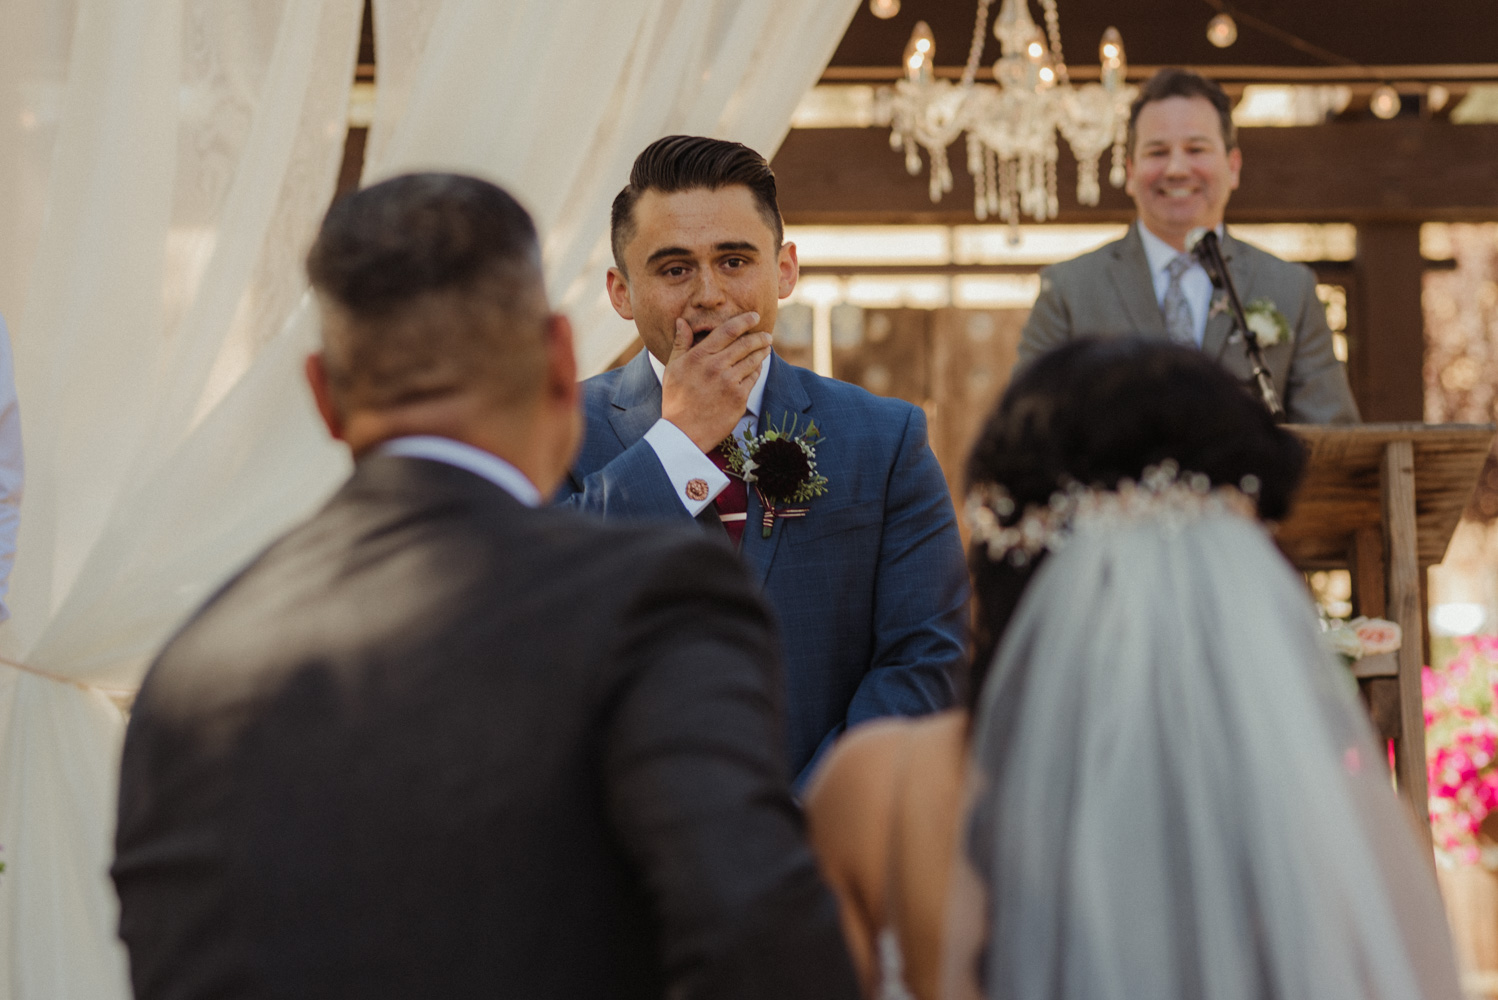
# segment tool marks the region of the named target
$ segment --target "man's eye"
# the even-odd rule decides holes
[[[680,265],[674,265],[667,268],[662,272],[664,276],[673,278],[682,276],[687,273],[687,268]]]
[[[724,265],[730,268],[737,268],[745,266],[749,262],[745,259],[740,257],[732,257],[725,260]]]

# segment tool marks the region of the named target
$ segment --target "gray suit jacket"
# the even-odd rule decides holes
[[[1355,423],[1360,419],[1341,363],[1335,357],[1323,307],[1316,295],[1314,274],[1306,266],[1287,262],[1227,234],[1221,245],[1227,268],[1244,303],[1263,297],[1272,300],[1288,320],[1294,337],[1264,349],[1264,359],[1291,422],[1317,424]],[[1049,267],[1041,273],[1041,292],[1022,334],[1018,355],[1021,365],[1074,337],[1135,335],[1168,339],[1136,222],[1123,239],[1076,258]],[[1248,381],[1252,372],[1241,335],[1230,335],[1233,320],[1225,310],[1215,310],[1207,324],[1201,350],[1238,378]]]

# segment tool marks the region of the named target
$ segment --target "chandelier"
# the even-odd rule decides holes
[[[934,203],[953,187],[946,149],[966,132],[967,166],[974,183],[974,212],[981,221],[994,215],[1017,228],[1021,210],[1040,222],[1058,215],[1057,182],[1058,134],[1065,137],[1078,164],[1077,200],[1084,205],[1096,205],[1100,199],[1099,158],[1112,147],[1111,185],[1121,187],[1125,181],[1124,157],[1129,107],[1138,89],[1125,83],[1125,60],[1122,39],[1115,27],[1107,28],[1100,43],[1101,83],[1072,86],[1062,54],[1056,0],[1040,0],[1045,22],[1044,32],[1032,19],[1027,0],[1003,0],[993,29],[1003,52],[992,68],[997,85],[977,85],[975,79],[984,44],[991,0],[978,0],[976,23],[966,65],[959,84],[933,78],[935,40],[927,23],[918,21],[904,55],[904,79],[880,93],[880,109],[891,127],[891,147],[905,152],[906,168],[913,177],[921,171],[920,149],[925,148],[930,164],[929,194]]]

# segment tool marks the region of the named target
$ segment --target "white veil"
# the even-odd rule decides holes
[[[1459,998],[1458,974],[1430,860],[1420,856],[1407,812],[1397,801],[1349,676],[1322,646],[1308,593],[1257,522],[1220,504],[1201,504],[1188,514],[1158,503],[1148,512],[1079,514],[1067,541],[1037,569],[996,654],[973,725],[971,804],[962,847],[984,901],[972,952],[948,952],[947,994],[1019,1000],[1264,1000]]]

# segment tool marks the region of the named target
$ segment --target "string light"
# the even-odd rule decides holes
[[[1237,25],[1231,15],[1224,11],[1217,14],[1210,20],[1206,31],[1206,35],[1210,43],[1219,48],[1226,48],[1234,44],[1238,36],[1238,30]]]
[[[1385,84],[1373,90],[1370,101],[1370,109],[1375,116],[1387,120],[1397,116],[1401,107],[1400,95],[1391,85]]]
[[[881,19],[889,19],[897,15],[901,8],[901,0],[870,0],[869,9],[874,16]]]

